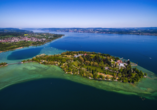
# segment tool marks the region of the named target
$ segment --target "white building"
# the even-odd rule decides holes
[[[79,54],[77,55],[73,56],[76,58],[83,55],[84,54]]]
[[[119,67],[125,67],[124,63],[119,63]]]

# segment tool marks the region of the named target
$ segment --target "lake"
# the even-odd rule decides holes
[[[80,77],[81,76],[76,76],[65,74],[59,67],[42,65],[36,63],[20,64],[10,65],[7,67],[0,68],[0,110],[14,109],[16,110],[27,109],[36,109],[40,110],[47,109],[92,109],[92,110],[99,109],[129,109],[127,110],[136,109],[156,109],[157,97],[157,80],[156,76],[157,72],[156,66],[157,58],[157,37],[155,36],[126,35],[108,34],[82,33],[60,33],[66,35],[61,38],[41,46],[35,47],[26,47],[22,49],[0,53],[0,62],[4,62],[13,63],[18,62],[24,59],[28,59],[43,53],[48,54],[59,54],[65,51],[86,51],[106,53],[115,56],[122,57],[125,59],[129,59],[133,62],[138,63],[139,66],[137,68],[149,73],[150,78],[144,79],[135,86],[128,84],[124,84],[120,82],[95,81]],[[51,32],[54,33],[59,33],[57,32]]]

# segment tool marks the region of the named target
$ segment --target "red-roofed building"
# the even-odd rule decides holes
[[[123,63],[122,60],[117,60],[118,65],[121,63]]]

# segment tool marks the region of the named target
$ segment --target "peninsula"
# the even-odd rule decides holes
[[[106,54],[91,52],[77,51],[79,52],[73,51],[68,51],[66,52],[61,53],[63,54],[51,55],[46,55],[44,54],[38,55],[35,57],[31,59],[21,61],[23,62],[21,63],[32,62],[37,62],[41,64],[50,65],[56,65],[61,67],[67,74],[80,75],[84,77],[86,77],[90,79],[101,80],[107,80],[120,81],[126,83],[133,83],[137,82],[142,78],[146,76],[147,76],[147,74],[140,71],[136,68],[133,68],[129,60],[127,61],[123,61],[117,57],[112,56],[108,54]]]
[[[12,32],[12,30],[16,30],[14,29],[10,30],[10,28],[8,31],[4,30],[1,32],[0,33],[0,53],[4,51],[12,50],[15,49],[19,49],[24,47],[31,46],[42,45],[48,42],[50,42],[54,40],[62,37],[63,36],[62,34],[58,34],[44,33],[35,33],[31,31],[27,31],[17,30]]]

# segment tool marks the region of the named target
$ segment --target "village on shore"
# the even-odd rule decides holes
[[[20,35],[19,36],[7,35],[7,32],[6,35],[2,37],[1,35],[0,40],[0,53],[6,51],[10,50],[19,49],[24,47],[33,46],[42,45],[48,42],[50,42],[58,38],[60,38],[64,35],[59,34],[43,33],[32,33]]]
[[[29,37],[31,38],[27,37],[10,37],[12,38],[8,38],[0,39],[0,42],[5,43],[10,43],[24,41],[28,41],[37,42],[37,41],[41,42],[46,40],[46,38],[43,38],[39,39],[41,38]]]
[[[28,34],[23,34],[23,36],[19,35],[21,36],[15,36],[9,37],[12,35],[6,35],[5,37],[1,37],[0,39],[0,43],[10,43],[24,41],[29,42],[27,41],[38,42],[43,42],[47,40],[48,39],[50,39],[56,37],[56,34],[44,33],[30,33]]]

